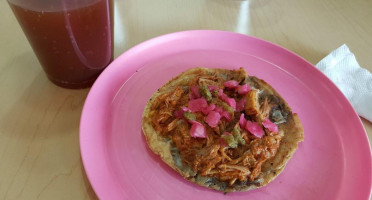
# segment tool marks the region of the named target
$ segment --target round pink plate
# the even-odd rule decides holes
[[[82,159],[89,180],[99,198],[111,200],[118,199],[188,199],[218,200],[223,199],[305,199],[368,199],[371,192],[371,151],[366,133],[359,118],[347,100],[331,81],[307,61],[287,50],[268,42],[244,35],[229,32],[215,31],[185,31],[161,36],[137,45],[117,58],[101,75],[95,83],[86,100],[81,119],[80,140]],[[211,68],[220,68],[235,69],[243,66],[250,74],[265,80],[277,90],[299,116],[304,128],[305,138],[283,172],[272,182],[265,187],[251,191],[225,194],[201,187],[187,181],[160,160],[160,158],[150,151],[141,130],[141,121],[143,110],[147,101],[156,90],[173,77],[189,68],[200,66]]]

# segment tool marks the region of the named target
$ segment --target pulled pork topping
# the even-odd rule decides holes
[[[275,155],[278,149],[283,133],[275,123],[283,120],[278,104],[273,99],[261,94],[259,90],[252,87],[248,84],[248,78],[239,70],[231,75],[224,76],[216,74],[202,75],[190,81],[189,85],[176,87],[172,92],[158,96],[151,108],[154,112],[151,116],[153,125],[157,131],[161,132],[163,136],[172,140],[174,146],[178,149],[183,164],[191,167],[194,171],[203,176],[216,178],[232,185],[237,181],[253,181],[261,174],[261,167],[264,162]],[[274,124],[269,118],[274,119]]]

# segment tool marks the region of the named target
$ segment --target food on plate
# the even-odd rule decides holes
[[[244,191],[261,187],[266,185],[278,176],[298,147],[298,143],[304,140],[303,129],[298,117],[278,93],[266,82],[253,76],[248,76],[246,71],[242,68],[234,70],[201,68],[191,68],[166,83],[148,101],[143,114],[142,129],[148,145],[153,152],[160,156],[162,160],[188,180],[202,186],[225,192]]]

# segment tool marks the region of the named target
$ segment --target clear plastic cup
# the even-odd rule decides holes
[[[113,59],[113,7],[112,0],[7,0],[14,13],[47,76],[52,82],[61,87],[78,89],[91,86],[95,80],[104,69]]]

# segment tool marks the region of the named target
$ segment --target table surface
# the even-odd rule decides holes
[[[83,104],[90,89],[70,90],[57,87],[47,79],[27,40],[5,0],[0,2],[0,28],[0,95],[0,199],[97,199],[84,172],[79,149],[79,122]],[[135,0],[117,1],[115,3],[115,42],[114,49],[116,57],[138,43],[166,33],[194,29],[211,29],[232,31],[254,36],[280,45],[298,54],[310,62],[315,64],[333,50],[345,43],[355,55],[361,66],[372,72],[372,10],[372,1],[360,0],[351,1],[345,0],[313,1],[280,0],[282,1],[262,0],[241,1],[237,0],[159,0],[155,1]],[[372,123],[362,120],[371,142],[372,136]]]

